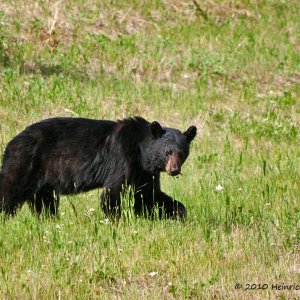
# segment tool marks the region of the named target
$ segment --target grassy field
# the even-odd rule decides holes
[[[187,205],[188,217],[185,223],[169,220],[153,221],[126,215],[117,223],[106,220],[98,205],[100,190],[61,199],[60,218],[37,220],[26,206],[13,218],[0,224],[0,299],[276,299],[299,299],[300,295],[300,92],[300,4],[299,0],[227,1],[124,1],[68,0],[55,2],[44,0],[13,1],[0,0],[0,138],[1,154],[10,139],[29,124],[48,117],[63,116],[114,119],[137,115],[183,130],[194,123],[198,128],[198,134],[179,180],[162,175],[162,189]],[[283,290],[282,285],[295,285],[289,290]]]

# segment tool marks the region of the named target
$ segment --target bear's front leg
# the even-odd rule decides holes
[[[107,217],[114,218],[119,218],[121,214],[121,201],[120,197],[122,190],[122,188],[105,188],[101,196],[100,200],[100,204],[103,211]]]
[[[158,191],[153,195],[154,199],[152,200],[144,198],[145,194],[139,195],[136,199],[135,209],[138,214],[145,213],[152,217],[155,215],[155,211],[158,210],[158,214],[159,218],[167,218],[178,219],[182,220],[185,219],[187,214],[185,206],[180,202],[171,198],[171,197],[160,191]],[[139,200],[143,199],[143,201]]]
[[[186,218],[187,214],[185,206],[180,202],[174,199],[174,201],[171,197],[160,191],[156,194],[154,196],[155,206],[158,206],[159,210],[159,214],[161,218],[162,217],[178,219],[182,220]]]

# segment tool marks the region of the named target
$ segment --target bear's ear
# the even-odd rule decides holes
[[[192,140],[193,140],[197,133],[197,128],[195,126],[191,126],[183,133],[186,137],[189,144]]]
[[[160,124],[156,121],[155,121],[151,123],[151,132],[154,137],[157,138],[161,137],[163,133],[163,130]]]

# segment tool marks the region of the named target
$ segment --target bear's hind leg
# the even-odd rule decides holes
[[[22,200],[21,202],[19,197],[9,196],[1,196],[0,207],[0,213],[3,212],[4,212],[5,216],[14,216],[18,208],[22,206],[22,204],[26,201]]]
[[[18,208],[19,208],[24,204],[25,200],[25,199],[24,195],[19,191],[23,190],[20,187],[18,190],[17,186],[10,181],[5,178],[1,178],[0,191],[0,213],[3,212],[7,216],[14,216]]]
[[[103,211],[107,217],[117,218],[118,219],[120,217],[121,213],[121,203],[120,196],[121,190],[119,189],[113,189],[105,188],[102,193],[100,200],[100,204]]]
[[[0,212],[3,211],[5,215],[9,215],[13,216],[16,212],[18,208],[22,207],[22,206],[28,198],[27,196],[31,194],[33,189],[34,182],[31,170],[28,166],[30,163],[27,156],[20,152],[18,152],[22,150],[18,149],[8,150],[7,147],[3,160],[3,164],[2,169],[0,175]],[[16,147],[10,146],[13,148],[18,148]]]
[[[56,216],[58,213],[59,199],[59,195],[54,193],[54,189],[45,187],[42,189],[33,196],[30,200],[30,207],[33,213],[36,213],[40,217],[42,213],[44,209],[44,211],[47,216]]]

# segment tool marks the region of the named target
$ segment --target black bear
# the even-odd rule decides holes
[[[187,214],[184,205],[163,193],[160,188],[160,172],[165,171],[172,176],[180,175],[181,167],[189,153],[189,145],[196,135],[197,130],[195,126],[191,126],[183,133],[176,129],[163,127],[156,121],[151,123],[140,117],[135,117],[114,122],[107,120],[94,120],[82,118],[54,118],[41,121],[30,126],[10,141],[4,153],[0,178],[0,209],[7,215],[13,215],[17,209],[27,201],[33,211],[40,215],[43,208],[49,215],[56,215],[59,203],[59,196],[78,193],[97,188],[104,188],[101,198],[101,205],[106,215],[113,216],[120,213],[121,198],[124,188],[129,185],[134,188],[134,209],[137,214],[146,213],[152,213],[154,206],[158,208],[160,216],[184,218]]]

